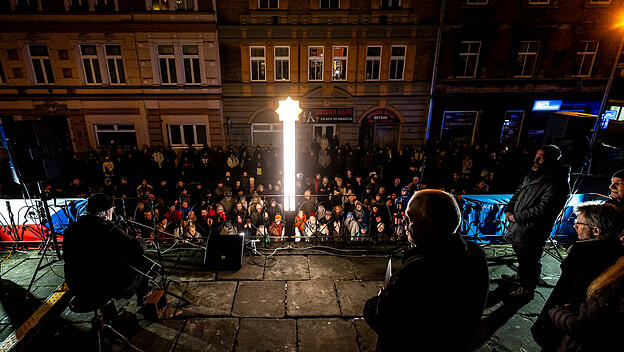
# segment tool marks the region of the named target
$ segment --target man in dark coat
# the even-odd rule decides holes
[[[554,326],[548,315],[549,310],[554,307],[568,305],[575,310],[585,301],[588,285],[607,268],[617,261],[620,256],[624,255],[624,251],[619,242],[619,235],[624,229],[624,216],[614,205],[591,202],[586,202],[576,206],[575,210],[577,217],[574,227],[578,236],[578,241],[570,247],[568,255],[561,265],[562,273],[556,285],[531,330],[535,340],[543,347],[543,351],[554,351],[561,344],[562,334]]]
[[[127,298],[136,293],[138,303],[142,305],[144,297],[149,291],[148,280],[129,266],[139,267],[143,259],[144,243],[140,238],[130,236],[120,227],[111,221],[113,213],[113,199],[108,195],[100,193],[89,197],[86,209],[87,213],[66,229],[63,234],[63,250],[65,278],[68,286],[74,295],[96,302],[106,303],[110,298]]]
[[[614,205],[624,212],[624,168],[614,173],[611,180],[611,184],[609,188],[610,190],[610,199],[605,202]]]
[[[512,245],[518,261],[518,274],[510,277],[503,275],[503,279],[510,279],[519,283],[519,287],[509,294],[509,299],[517,303],[523,302],[525,303],[533,299],[535,290],[541,274],[541,259],[546,241],[551,233],[553,224],[556,218],[565,204],[569,193],[569,178],[570,168],[559,161],[561,154],[559,148],[553,145],[547,145],[540,148],[536,153],[532,169],[525,177],[522,183],[514,193],[505,210],[506,218],[509,223],[509,229],[505,237]]]
[[[489,284],[487,261],[481,248],[474,243],[464,241],[457,232],[461,221],[460,210],[453,196],[445,192],[431,189],[416,192],[408,204],[407,216],[409,220],[408,240],[415,246],[406,253],[403,265],[390,279],[385,289],[380,288],[379,294],[365,302],[364,319],[378,335],[377,351],[469,351],[485,305]]]

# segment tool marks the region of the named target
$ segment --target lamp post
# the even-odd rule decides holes
[[[295,184],[296,180],[295,161],[295,121],[299,120],[299,114],[303,111],[299,106],[299,100],[294,100],[289,96],[284,100],[279,101],[279,106],[275,111],[279,116],[279,120],[283,122],[283,154],[284,160],[283,173],[283,190],[284,194],[283,207],[284,211],[295,212]]]

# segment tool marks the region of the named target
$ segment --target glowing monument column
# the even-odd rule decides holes
[[[294,100],[289,95],[287,99],[279,101],[279,107],[275,110],[279,117],[280,121],[283,121],[283,154],[284,158],[283,175],[284,176],[283,185],[284,196],[283,207],[283,211],[295,211],[295,184],[296,180],[295,161],[295,121],[299,120],[299,114],[303,111],[299,106],[299,100]]]

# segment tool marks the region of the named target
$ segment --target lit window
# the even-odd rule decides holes
[[[250,71],[252,81],[266,81],[265,72],[265,47],[250,47],[250,59],[251,73]]]
[[[126,82],[124,67],[122,57],[121,49],[120,45],[105,45],[105,50],[106,60],[109,72],[110,84],[125,84]]]
[[[344,46],[333,46],[332,71],[332,80],[346,80],[347,74],[347,61],[348,47]]]
[[[585,77],[589,77],[591,74],[594,61],[597,53],[599,42],[597,41],[582,41],[578,43],[576,59],[576,64],[577,70],[575,73],[576,76]]]
[[[389,74],[389,80],[403,80],[405,62],[406,50],[406,46],[392,46],[391,51],[390,65]]]
[[[184,63],[185,79],[185,84],[200,84],[201,82],[200,60],[199,53],[197,45],[182,45],[183,59]]]
[[[102,84],[101,74],[98,57],[97,49],[95,45],[81,45],[81,54],[86,83],[89,84]]]
[[[157,10],[155,11],[164,10],[169,10],[169,0],[152,0],[152,10]]]
[[[320,8],[323,9],[338,9],[340,8],[340,4],[339,0],[320,0]]]
[[[259,0],[258,5],[259,8],[262,9],[278,9],[279,7],[279,1],[277,0]]]
[[[126,147],[137,146],[137,138],[135,128],[133,124],[96,124],[94,127],[96,139],[98,147]]]
[[[181,125],[173,124],[168,126],[169,142],[171,146],[204,145],[207,143],[206,125]]]
[[[176,0],[176,11],[194,11],[195,9],[195,0]]]
[[[366,70],[366,74],[365,79],[368,80],[378,80],[380,75],[381,51],[382,50],[381,46],[367,46]]]
[[[533,76],[538,54],[540,43],[539,41],[520,41],[520,47],[518,51],[518,55],[514,69],[514,75],[520,77],[529,77]]]
[[[159,67],[160,67],[161,83],[164,84],[173,84],[177,83],[176,66],[173,45],[158,45]]]
[[[287,81],[289,80],[289,52],[290,48],[286,46],[274,47],[275,78],[276,81],[280,80]]]
[[[323,81],[323,67],[324,47],[308,47],[308,76],[309,74],[308,81]]]
[[[481,41],[462,41],[461,44],[459,56],[459,63],[457,69],[456,76],[460,78],[475,78],[480,54]]]
[[[55,82],[47,46],[43,45],[29,45],[29,51],[36,84],[52,84]]]

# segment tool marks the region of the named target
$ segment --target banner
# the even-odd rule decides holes
[[[458,141],[472,142],[478,113],[477,111],[444,111],[440,139],[450,139]]]
[[[396,123],[400,122],[400,121],[396,114],[390,110],[381,108],[372,111],[365,116],[363,120],[370,123],[378,123],[382,122],[391,123]]]
[[[354,113],[354,108],[313,108],[309,109],[305,109],[301,114],[300,122],[305,123],[353,123]]]

